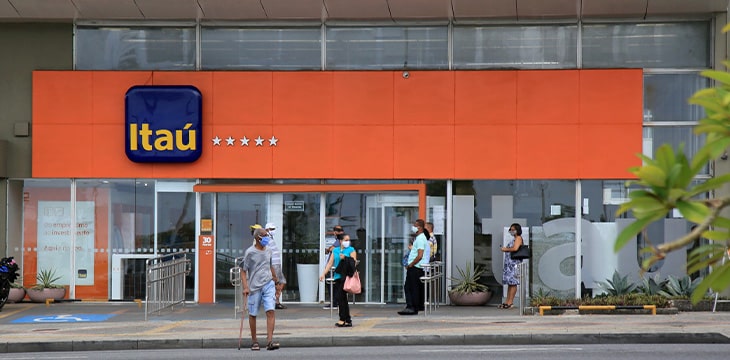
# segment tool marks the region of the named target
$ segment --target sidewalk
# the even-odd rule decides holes
[[[287,309],[277,311],[275,338],[284,347],[417,345],[562,344],[606,343],[730,343],[730,312],[689,312],[667,315],[632,314],[558,315],[519,315],[519,309],[501,310],[493,306],[477,307],[442,306],[427,316],[400,316],[395,313],[403,306],[391,305],[351,305],[354,328],[336,328],[337,313],[322,309],[321,305],[304,305],[290,304]],[[180,348],[220,348],[237,347],[240,321],[234,317],[233,304],[187,305],[161,315],[150,315],[148,321],[144,321],[144,307],[134,303],[113,303],[75,302],[46,305],[29,303],[7,304],[0,313],[0,352],[111,350]],[[242,347],[249,347],[250,338],[247,320],[244,324]],[[259,338],[265,338],[265,316],[259,316],[258,327]]]

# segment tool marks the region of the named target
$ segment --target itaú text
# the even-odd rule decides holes
[[[190,128],[194,125],[190,123],[186,123],[182,129],[173,130],[165,129],[159,129],[154,131],[149,128],[149,124],[141,124],[138,129],[138,124],[130,124],[129,127],[129,149],[135,151],[139,149],[139,145],[144,151],[169,151],[178,150],[185,151],[189,150],[193,151],[197,149],[196,138],[196,130]],[[187,134],[187,144],[183,141]]]

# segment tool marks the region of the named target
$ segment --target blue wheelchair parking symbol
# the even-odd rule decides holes
[[[12,321],[11,323],[65,323],[88,322],[100,322],[105,321],[116,315],[114,314],[61,314],[62,315],[30,316],[23,317]]]

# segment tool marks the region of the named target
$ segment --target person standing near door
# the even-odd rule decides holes
[[[420,279],[424,275],[423,264],[427,264],[428,260],[425,256],[425,250],[428,245],[428,241],[424,232],[425,222],[421,219],[417,219],[412,226],[411,231],[417,235],[411,247],[406,267],[406,278],[404,288],[406,303],[406,307],[397,313],[400,315],[417,315],[419,311],[424,310],[424,285]]]
[[[332,230],[333,236],[332,238],[326,238],[325,242],[326,244],[325,250],[325,254],[328,255],[328,262],[331,258],[331,254],[334,249],[341,246],[340,239],[344,235],[344,231],[341,225],[335,225]],[[327,304],[322,308],[329,311],[331,307],[337,309],[338,307],[338,299],[333,295],[333,300],[331,304]]]
[[[257,341],[256,326],[256,319],[259,309],[263,305],[266,314],[267,326],[267,350],[277,350],[280,344],[273,342],[273,336],[275,324],[275,284],[278,280],[271,262],[272,254],[267,247],[271,239],[264,228],[255,228],[254,233],[254,244],[245,251],[242,266],[242,277],[243,293],[247,298],[247,305],[249,316],[249,324],[252,341],[251,350],[258,351],[260,347]]]
[[[275,295],[276,302],[275,309],[286,309],[287,307],[282,304],[280,300],[284,288],[286,284],[286,279],[283,273],[282,266],[283,265],[282,258],[282,254],[275,240],[274,235],[276,231],[276,225],[270,222],[265,225],[265,228],[271,238],[271,241],[269,247],[272,251],[272,264],[276,272],[277,277],[279,281],[276,285],[276,297]]]
[[[521,225],[514,223],[509,227],[509,233],[512,238],[506,246],[501,247],[501,251],[504,253],[503,272],[503,284],[508,286],[506,299],[504,303],[498,306],[498,308],[505,309],[510,309],[514,307],[513,302],[516,295],[518,285],[520,285],[518,267],[522,260],[513,260],[510,253],[517,251],[523,243]]]
[[[319,279],[320,281],[324,281],[331,268],[338,269],[340,263],[351,257],[353,268],[357,263],[357,254],[351,244],[349,235],[343,233],[339,235],[340,239],[340,246],[334,248],[326,266]],[[352,327],[352,322],[349,310],[349,305],[347,297],[347,292],[344,291],[344,286],[345,278],[340,272],[335,271],[333,276],[334,282],[334,296],[333,303],[335,298],[339,304],[338,310],[339,320],[334,326],[341,327]]]

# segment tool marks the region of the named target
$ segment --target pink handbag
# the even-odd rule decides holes
[[[361,292],[361,284],[358,271],[354,271],[356,272],[351,276],[346,277],[343,288],[347,292],[353,294],[360,294]]]

